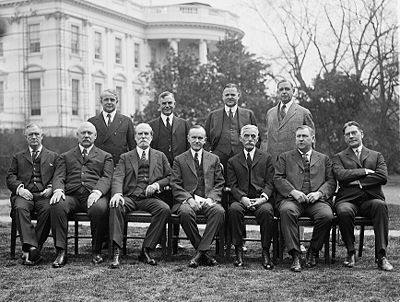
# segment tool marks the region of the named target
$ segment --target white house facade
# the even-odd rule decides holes
[[[162,62],[170,47],[177,52],[189,48],[197,55],[201,63],[206,63],[208,52],[213,50],[217,41],[224,38],[227,32],[233,32],[242,36],[243,32],[238,27],[238,17],[230,12],[213,8],[208,5],[193,2],[185,4],[161,6],[143,6],[128,0],[0,0],[0,16],[7,20],[7,32],[0,40],[0,131],[13,131],[23,129],[26,123],[33,122],[40,124],[48,135],[61,136],[72,134],[80,123],[99,112],[99,94],[106,88],[116,89],[120,97],[119,110],[127,116],[131,116],[138,110],[142,110],[148,99],[138,92],[143,85],[140,81],[140,75],[151,61]]]

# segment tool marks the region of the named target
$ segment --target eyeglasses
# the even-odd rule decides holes
[[[103,99],[102,100],[102,101],[109,102],[114,102],[117,100],[113,98],[105,98]]]
[[[355,136],[359,134],[361,132],[357,131],[350,131],[352,132],[345,133],[344,136],[346,137]]]

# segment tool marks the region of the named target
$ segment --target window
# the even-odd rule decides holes
[[[4,42],[0,41],[0,57],[3,57],[4,55],[3,47],[3,43]]]
[[[31,24],[28,29],[29,41],[29,52],[32,53],[40,52],[40,39],[39,24]]]
[[[0,112],[3,112],[4,110],[4,82],[2,81],[0,81]]]
[[[139,43],[135,43],[134,46],[134,66],[135,68],[139,68],[140,66],[140,45]]]
[[[115,63],[120,64],[122,63],[122,40],[119,38],[115,38]]]
[[[94,58],[97,59],[101,59],[102,57],[102,34],[98,32],[95,32],[94,40],[95,38],[94,45],[95,49],[94,50]]]
[[[75,54],[79,54],[79,47],[80,49],[79,40],[79,27],[75,25],[71,25],[71,52]]]
[[[100,113],[101,109],[100,98],[100,96],[102,92],[102,84],[100,83],[95,83],[95,99],[96,115]]]
[[[40,79],[30,79],[29,81],[30,85],[29,94],[29,98],[31,106],[31,114],[32,116],[37,115],[41,115],[41,94],[40,83]]]
[[[78,115],[79,101],[79,80],[73,79],[72,82],[72,115]]]
[[[118,101],[117,108],[120,112],[121,109],[122,101],[122,87],[120,86],[116,86],[116,92],[118,97]]]

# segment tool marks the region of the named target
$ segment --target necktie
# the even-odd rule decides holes
[[[286,106],[284,103],[281,107],[280,112],[280,117],[281,121],[283,120],[286,115]]]
[[[87,154],[87,150],[85,147],[82,151],[82,156],[84,160],[86,158],[88,153]]]
[[[146,152],[143,150],[141,158],[142,161],[146,161]]]
[[[111,122],[111,114],[107,114],[107,126],[109,129]]]
[[[166,120],[166,125],[168,130],[170,131],[171,130],[171,126],[169,117],[167,117]]]
[[[252,162],[250,152],[248,152],[247,155],[247,160],[246,158],[247,165],[249,169],[249,171],[252,167]]]
[[[32,161],[34,161],[38,155],[39,151],[32,151]]]
[[[357,150],[356,148],[355,153],[358,159],[360,159],[360,153],[358,148]]]
[[[229,111],[229,117],[232,121],[233,117],[233,112],[231,108]]]
[[[195,164],[198,166],[200,166],[198,154],[199,153],[195,152],[195,158],[194,156],[195,162]]]

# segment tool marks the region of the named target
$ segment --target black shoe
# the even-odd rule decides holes
[[[114,245],[113,252],[113,257],[112,261],[109,268],[116,269],[120,267],[120,249],[119,247]]]
[[[301,267],[299,254],[298,252],[294,252],[292,258],[293,259],[292,264],[290,269],[292,270],[290,271],[297,272],[301,272]]]
[[[242,246],[235,246],[235,255],[234,266],[239,267],[243,267],[244,265],[243,254],[243,250]]]
[[[203,256],[203,252],[197,251],[193,258],[191,259],[189,263],[189,267],[193,268],[197,268],[200,264],[200,261]]]
[[[150,249],[148,248],[143,248],[140,255],[139,256],[138,260],[145,263],[153,266],[157,265],[157,264],[156,260],[151,257],[150,254]]]
[[[103,262],[105,260],[102,257],[100,252],[94,252],[92,256],[92,263],[95,265],[97,265]]]
[[[351,268],[355,266],[355,253],[353,252],[348,252],[348,253],[344,262],[344,266],[345,266],[349,268]]]
[[[319,251],[316,251],[312,248],[310,246],[307,252],[306,258],[306,262],[305,266],[308,268],[310,268],[315,267],[317,263],[316,262],[316,256],[318,252]]]
[[[379,258],[377,262],[379,270],[380,269],[386,271],[392,271],[393,269],[393,267],[389,262],[385,256],[382,256],[384,257]]]
[[[204,255],[203,257],[205,261],[205,264],[208,266],[215,266],[219,265],[219,264],[216,259],[211,256],[206,252],[206,253],[202,254]]]
[[[67,262],[67,257],[66,250],[64,249],[58,248],[57,251],[57,256],[55,260],[52,265],[53,268],[60,268],[64,266]]]
[[[264,268],[264,269],[268,270],[272,270],[274,266],[272,261],[271,260],[270,255],[268,250],[264,250],[263,248],[262,255],[262,264]]]
[[[27,257],[26,254],[23,254],[22,259],[23,259],[23,263],[22,264],[26,266],[33,266],[39,264],[43,259],[44,258],[40,255],[40,251],[37,248],[33,247],[32,246],[29,250]]]

